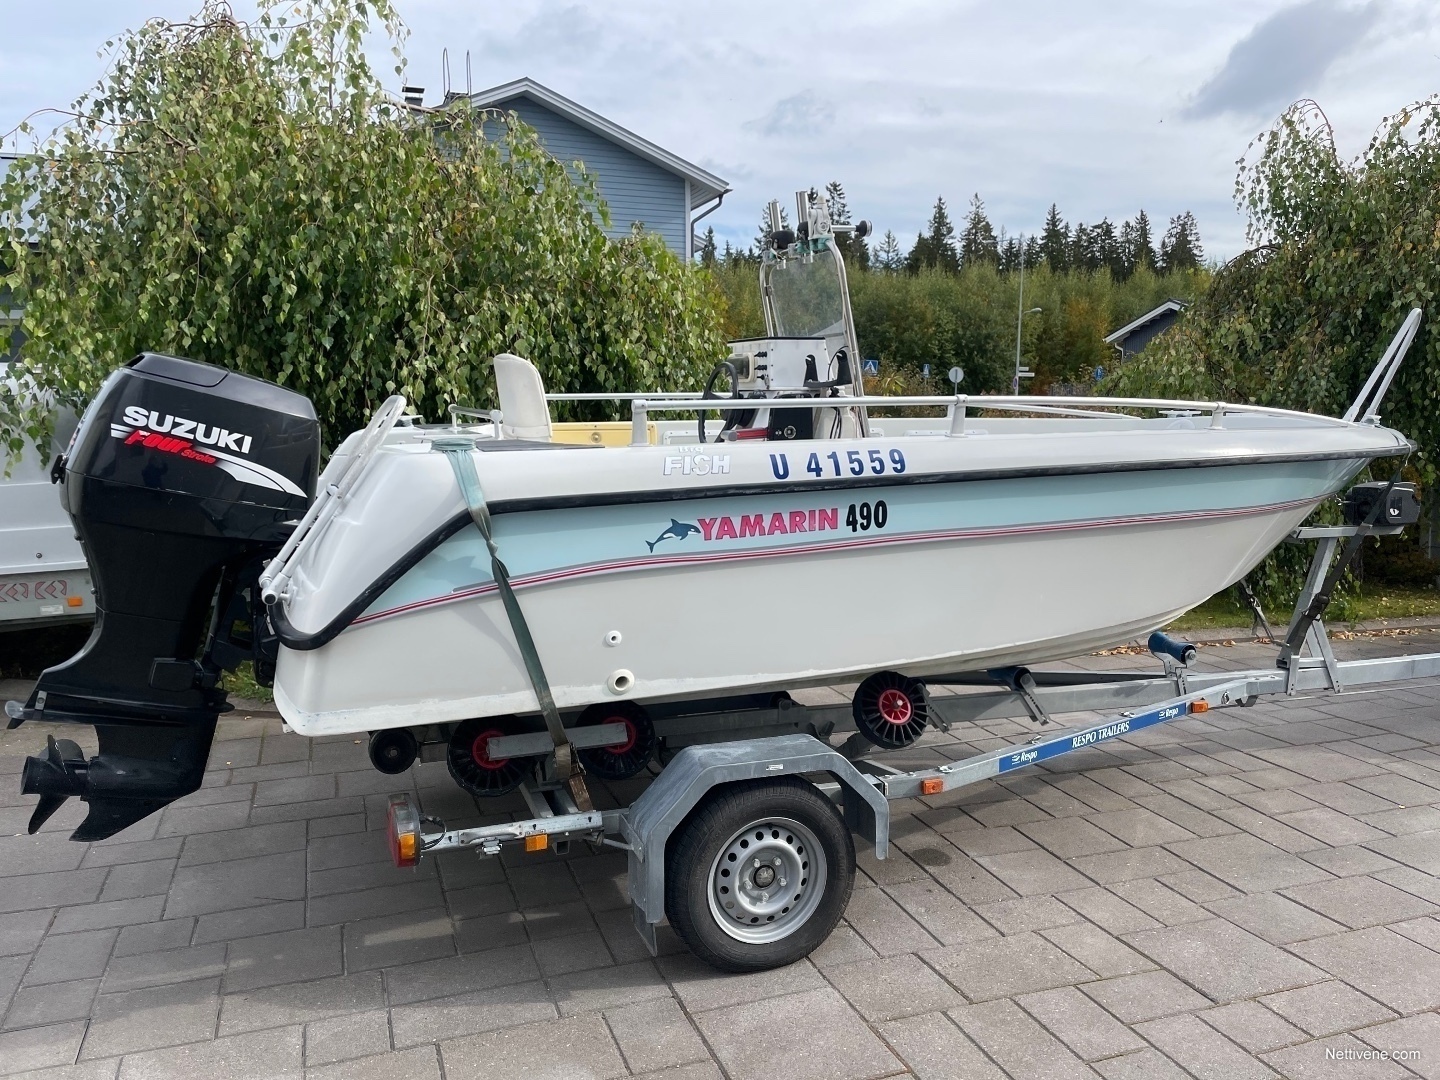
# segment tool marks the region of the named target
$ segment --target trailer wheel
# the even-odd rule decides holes
[[[790,964],[808,955],[829,936],[843,913],[852,892],[855,870],[854,840],[836,808],[809,783],[797,778],[735,782],[716,790],[672,837],[667,859],[666,915],[679,936],[697,956],[722,971],[741,972],[765,970]]]
[[[896,749],[908,746],[917,740],[928,724],[929,708],[923,682],[891,671],[883,671],[871,675],[859,685],[853,699],[853,714],[858,730],[873,743],[883,748]]]
[[[654,727],[646,711],[635,703],[622,701],[611,704],[592,705],[582,712],[576,726],[585,726],[612,723],[624,724],[627,731],[626,741],[618,745],[578,750],[578,756],[586,771],[610,781],[619,781],[631,778],[641,772],[649,762],[655,750],[656,738]]]
[[[470,794],[480,797],[493,797],[503,795],[517,788],[532,767],[534,758],[492,758],[488,751],[488,740],[494,736],[516,734],[524,730],[514,717],[495,717],[485,719],[469,719],[458,724],[449,740],[446,757],[448,770],[458,785]]]
[[[397,775],[408,771],[413,765],[419,754],[419,744],[412,731],[403,727],[374,731],[370,736],[368,750],[371,763],[380,772],[391,775]]]

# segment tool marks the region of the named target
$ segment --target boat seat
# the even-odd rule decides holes
[[[550,442],[552,438],[551,422],[542,379],[536,367],[529,361],[514,354],[503,353],[495,356],[493,360],[500,410],[502,414],[501,431],[504,438]]]

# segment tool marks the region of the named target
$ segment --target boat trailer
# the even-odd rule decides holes
[[[872,739],[857,731],[836,746],[830,740],[855,725],[851,703],[807,705],[780,694],[675,705],[654,720],[666,767],[629,807],[582,810],[553,768],[553,742],[545,731],[492,737],[489,752],[498,758],[535,757],[538,765],[519,788],[533,817],[455,830],[423,814],[408,793],[390,796],[387,836],[396,866],[415,866],[425,856],[463,848],[494,857],[509,847],[564,853],[574,840],[628,852],[628,886],[635,926],[653,955],[658,951],[657,926],[668,914],[673,925],[687,886],[706,890],[714,921],[728,924],[741,949],[709,948],[693,922],[700,895],[691,898],[677,932],[707,961],[727,970],[756,970],[797,960],[827,936],[834,923],[806,918],[824,930],[817,939],[785,945],[782,929],[804,896],[788,897],[787,873],[807,881],[803,842],[784,830],[805,828],[784,808],[801,787],[839,807],[845,828],[871,845],[878,859],[888,856],[890,801],[943,794],[1173,721],[1219,709],[1251,706],[1262,697],[1348,691],[1440,675],[1440,652],[1342,661],[1335,659],[1321,614],[1337,579],[1365,536],[1398,534],[1411,521],[1394,521],[1392,483],[1370,485],[1381,509],[1355,524],[1296,529],[1290,542],[1319,541],[1275,668],[1215,673],[1192,670],[1196,648],[1157,631],[1147,643],[1164,672],[1076,672],[1015,669],[926,678],[926,685],[965,688],[955,694],[923,695],[931,725],[947,732],[952,725],[1008,718],[1030,719],[1036,734],[961,760],[905,771],[885,763]],[[686,845],[706,822],[705,807],[742,793],[751,802],[748,821],[706,865],[684,860]],[[628,736],[624,724],[576,726],[567,732],[577,750],[618,745]],[[830,866],[825,884],[838,920],[853,881],[853,853],[847,866]],[[725,859],[750,870],[729,901]],[[1053,715],[1097,711],[1102,717],[1069,727],[1054,726]],[[1392,524],[1375,523],[1383,512],[1391,512]]]

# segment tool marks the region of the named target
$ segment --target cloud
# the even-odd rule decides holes
[[[1233,46],[1223,66],[1196,93],[1182,115],[1195,120],[1229,113],[1244,116],[1266,113],[1313,92],[1315,85],[1335,61],[1356,47],[1379,15],[1378,3],[1373,0],[1360,7],[1346,7],[1333,0],[1308,0],[1281,10],[1261,22]]]
[[[729,181],[735,189],[703,224],[741,246],[752,241],[761,206],[770,198],[834,179],[844,182],[852,213],[910,240],[924,226],[937,193],[957,209],[980,191],[992,220],[1013,234],[1037,232],[1052,201],[1070,221],[1123,220],[1144,206],[1157,223],[1187,208],[1198,216],[1207,253],[1226,258],[1245,248],[1244,222],[1233,206],[1234,160],[1254,131],[1256,101],[1271,93],[1280,107],[1302,93],[1318,94],[1345,148],[1360,151],[1379,117],[1436,89],[1440,7],[1435,0],[1228,0],[990,3],[949,0],[796,0],[775,32],[775,0],[677,4],[672,0],[531,0],[509,4],[464,0],[394,0],[412,31],[406,80],[427,87],[427,101],[440,98],[442,49],[448,48],[452,87],[465,89],[465,53],[470,52],[475,90],[528,76]],[[186,19],[202,0],[47,0],[25,6],[24,34],[0,35],[0,133],[39,107],[65,105],[97,78],[108,62],[94,53],[110,32],[156,15]],[[1283,66],[1294,53],[1307,61],[1268,90],[1236,75]],[[377,34],[366,43],[376,69],[395,91],[385,44]],[[1215,120],[1175,124],[1177,102]],[[231,0],[242,17],[251,18],[259,0]]]
[[[809,90],[781,100],[764,117],[747,122],[744,127],[769,136],[794,136],[826,130],[833,126],[836,113],[833,105],[819,99]]]
[[[532,63],[539,57],[551,63],[561,60],[568,62],[584,61],[606,36],[609,27],[592,13],[575,4],[546,3],[509,34],[495,31],[499,28],[487,27],[490,31],[479,43],[479,52],[497,61],[519,60],[523,63]],[[479,90],[491,84],[476,76],[475,89]]]

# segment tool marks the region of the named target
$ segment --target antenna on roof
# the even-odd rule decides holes
[[[467,49],[465,54],[466,88],[467,97],[473,96],[472,76],[471,67],[471,51]]]
[[[449,81],[449,48],[441,49],[441,77],[445,82],[445,96],[441,100],[441,109],[450,104],[461,96],[458,91],[451,90],[451,81]],[[465,53],[465,96],[469,97],[469,54],[468,49]]]
[[[442,48],[442,83],[443,101],[448,103],[451,98],[451,88],[450,69],[447,48]]]

